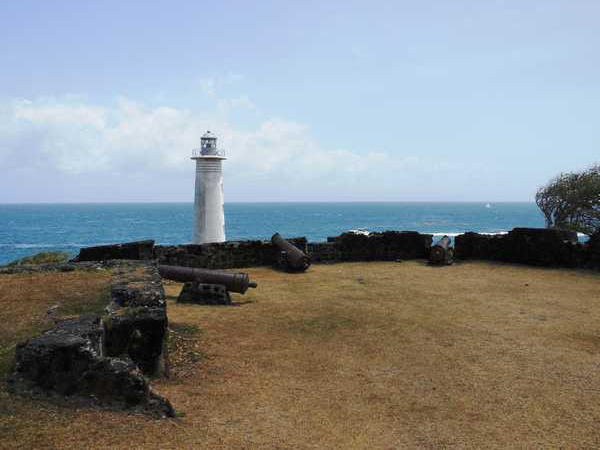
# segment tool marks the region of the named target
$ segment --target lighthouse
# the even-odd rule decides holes
[[[226,159],[223,151],[217,148],[217,138],[208,131],[201,138],[201,146],[192,150],[192,158],[196,163],[193,243],[198,244],[221,242],[225,242],[224,215],[224,197],[223,184],[222,161]]]

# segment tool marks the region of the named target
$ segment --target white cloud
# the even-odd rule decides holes
[[[159,168],[163,170],[188,170],[190,149],[198,145],[200,135],[209,128],[221,137],[221,144],[227,151],[232,169],[237,166],[261,173],[287,173],[295,177],[341,172],[353,173],[367,171],[384,161],[389,164],[392,159],[384,153],[375,152],[360,154],[338,149],[324,149],[311,137],[309,128],[303,124],[279,118],[266,119],[255,130],[245,131],[236,128],[222,115],[206,118],[187,110],[170,107],[150,107],[126,98],[119,98],[111,108],[83,103],[66,103],[58,99],[17,101],[4,110],[5,118],[12,126],[0,130],[0,142],[4,159],[11,157],[14,164],[25,166],[40,163],[68,173],[133,170],[140,171]],[[243,97],[232,103],[252,105],[247,98]]]
[[[38,170],[46,178],[38,182],[61,183],[61,173],[67,177],[80,176],[100,177],[104,174],[125,174],[129,177],[140,176],[156,180],[156,184],[148,188],[156,191],[174,184],[174,180],[194,176],[190,157],[191,149],[198,146],[200,136],[209,129],[219,136],[220,146],[226,151],[228,160],[225,166],[228,189],[236,193],[237,198],[249,199],[254,193],[264,199],[301,199],[305,192],[311,198],[320,198],[321,193],[329,198],[398,198],[430,175],[444,178],[452,173],[469,171],[465,167],[444,161],[434,161],[424,156],[401,156],[373,149],[361,152],[340,148],[324,148],[312,135],[308,125],[282,118],[267,118],[250,129],[237,127],[221,110],[210,114],[166,106],[152,107],[128,98],[118,98],[110,106],[100,106],[80,98],[65,97],[15,101],[0,105],[0,168],[14,172]],[[181,198],[189,198],[189,187],[187,183],[181,190]],[[156,199],[156,194],[149,194],[148,200]],[[242,98],[239,103],[250,102]]]

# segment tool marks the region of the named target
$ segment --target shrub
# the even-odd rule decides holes
[[[546,226],[550,228],[562,228],[582,232],[590,235],[600,230],[600,163],[581,172],[562,173],[552,180],[545,186],[539,189],[536,195],[536,203],[545,216]]]

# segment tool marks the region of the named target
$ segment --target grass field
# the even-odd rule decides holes
[[[25,274],[0,275],[0,379],[4,379],[14,360],[14,351],[16,344],[51,327],[55,318],[77,315],[87,312],[100,313],[109,302],[110,290],[110,272],[106,270],[67,272],[49,272]]]
[[[377,448],[600,448],[600,274],[581,271],[539,269],[474,261],[435,269],[415,260],[401,263],[355,263],[312,266],[307,273],[291,275],[265,268],[247,269],[259,287],[233,299],[239,303],[236,307],[199,306],[174,303],[180,286],[168,283],[172,379],[152,381],[155,389],[171,400],[181,417],[173,420],[158,420],[116,412],[64,408],[36,400],[21,399],[0,391],[0,448],[198,448],[221,449],[250,448]],[[0,277],[1,323],[40,317],[51,303],[31,300],[17,278]],[[95,291],[102,290],[101,278],[83,283]],[[29,312],[14,315],[13,301]],[[12,327],[0,336],[11,341]],[[28,328],[24,325],[17,330],[21,338]],[[21,295],[10,294],[20,288]]]

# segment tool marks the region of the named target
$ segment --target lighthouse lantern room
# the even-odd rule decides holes
[[[217,147],[217,138],[208,130],[201,138],[201,146],[192,150],[192,155],[191,159],[196,161],[193,244],[199,244],[221,242],[225,242],[224,203],[222,161],[226,159],[224,152]]]

